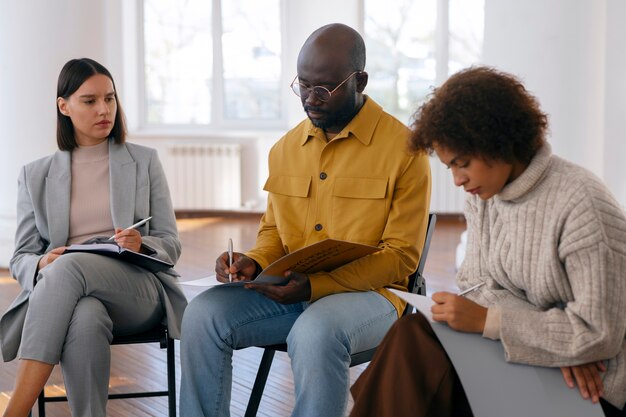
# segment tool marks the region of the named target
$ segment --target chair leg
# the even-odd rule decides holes
[[[168,337],[167,346],[167,371],[168,397],[169,417],[176,417],[176,390],[175,367],[175,349],[174,340]]]
[[[271,349],[265,349],[262,358],[252,390],[250,398],[244,417],[255,417],[263,394],[264,389],[275,353],[275,350]]]
[[[44,394],[45,387],[40,393],[38,397],[37,403],[38,407],[38,413],[39,417],[45,417],[45,392]]]

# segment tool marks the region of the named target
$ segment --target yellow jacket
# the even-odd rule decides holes
[[[406,304],[384,287],[406,290],[410,273],[416,269],[427,228],[431,182],[429,162],[426,154],[412,155],[407,151],[408,128],[386,112],[370,98],[366,97],[365,103],[359,112],[333,140],[327,142],[323,131],[306,119],[280,139],[272,148],[269,155],[269,177],[263,189],[269,192],[267,211],[262,218],[255,247],[246,254],[264,268],[286,254],[324,239],[331,238],[357,242],[381,247],[383,250],[357,260],[331,271],[309,274],[312,292],[311,302],[330,294],[354,291],[377,291],[392,302],[400,314]]]

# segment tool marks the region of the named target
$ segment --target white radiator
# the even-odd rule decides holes
[[[432,186],[430,211],[436,213],[463,213],[465,193],[462,187],[455,187],[451,172],[439,159],[435,157],[431,157],[430,162],[432,177]]]
[[[241,208],[241,146],[237,144],[176,144],[168,147],[168,162],[166,170],[174,207],[175,210],[188,210],[237,209]]]

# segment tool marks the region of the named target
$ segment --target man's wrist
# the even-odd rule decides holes
[[[255,259],[250,258],[254,263],[255,267],[255,271],[253,277],[253,279],[257,277],[262,271],[263,269]]]

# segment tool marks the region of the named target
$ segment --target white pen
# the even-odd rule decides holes
[[[481,283],[475,285],[457,294],[460,296],[463,296],[477,289],[485,284],[485,282],[481,282]]]
[[[152,217],[153,216],[150,216],[146,218],[141,220],[125,229],[123,230],[128,230],[137,228],[148,222]],[[116,234],[115,234],[108,239],[109,240],[110,240],[114,239]]]
[[[231,238],[229,238],[228,245],[228,252],[229,262],[228,266],[230,267],[232,265],[233,261],[233,243]],[[229,270],[229,282],[232,282],[232,275]]]

